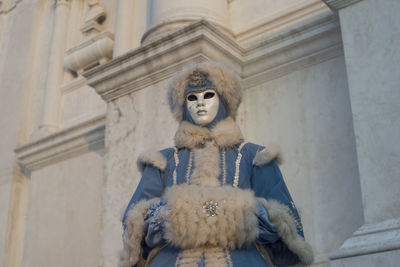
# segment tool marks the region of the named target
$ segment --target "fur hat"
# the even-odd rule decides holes
[[[175,74],[170,83],[168,91],[168,97],[170,108],[175,117],[178,121],[182,121],[185,102],[186,91],[191,87],[189,84],[193,78],[193,75],[199,72],[206,75],[207,85],[209,81],[212,85],[212,89],[214,89],[227,105],[230,116],[235,119],[237,114],[237,110],[242,97],[240,78],[235,74],[229,70],[222,64],[213,62],[205,62],[203,63],[191,64]]]

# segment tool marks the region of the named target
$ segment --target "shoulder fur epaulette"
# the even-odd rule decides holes
[[[253,160],[253,165],[257,166],[261,166],[265,165],[269,163],[273,160],[277,160],[276,161],[279,165],[283,164],[283,157],[279,146],[274,144],[272,144],[267,147],[257,152],[256,155]]]
[[[167,165],[167,161],[163,154],[158,151],[148,151],[143,153],[139,156],[139,157],[137,161],[138,168],[140,172],[143,172],[145,165],[149,164],[163,171],[165,170]]]

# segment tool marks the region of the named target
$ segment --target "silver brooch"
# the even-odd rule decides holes
[[[210,201],[206,201],[203,205],[204,211],[207,215],[207,216],[211,216],[213,217],[219,215],[217,214],[218,202],[215,202],[211,200]]]

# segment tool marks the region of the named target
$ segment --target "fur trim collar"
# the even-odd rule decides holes
[[[178,148],[182,148],[185,147],[191,149],[203,147],[207,141],[213,140],[219,148],[225,148],[232,147],[239,143],[243,141],[243,137],[239,127],[238,126],[231,117],[226,118],[226,119],[219,122],[211,129],[209,129],[184,121],[181,122],[175,136],[175,143]]]

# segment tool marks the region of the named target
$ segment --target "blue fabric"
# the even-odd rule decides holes
[[[297,210],[292,203],[292,199],[288,191],[278,166],[275,161],[259,167],[252,165],[256,152],[265,148],[248,142],[241,150],[242,158],[240,162],[238,186],[243,189],[248,188],[252,189],[257,197],[262,197],[266,199],[274,199],[288,206],[294,216],[298,221],[299,225],[301,225]],[[128,206],[127,211],[131,208],[139,201],[143,199],[149,199],[162,196],[166,188],[173,185],[173,173],[175,168],[174,149],[171,148],[160,151],[167,160],[167,168],[162,172],[150,165],[146,165],[143,172],[143,176]],[[298,256],[291,252],[281,238],[277,235],[275,227],[269,220],[268,215],[264,208],[260,204],[258,213],[260,234],[257,240],[258,243],[262,244],[269,253],[273,262],[278,266],[283,265],[294,264],[299,262]],[[233,266],[268,266],[254,247],[231,251],[230,254]],[[179,249],[167,246],[160,251],[149,266],[174,266]],[[152,208],[148,217],[149,228],[147,228],[146,237],[143,247],[143,251],[148,251],[150,248],[159,244],[162,233],[162,228],[150,227],[152,215],[157,217],[157,212],[152,212]],[[178,184],[186,183],[186,175],[190,152],[187,148],[179,150],[178,156],[179,160],[179,164],[176,169]],[[226,149],[226,162],[227,184],[233,184],[235,172],[235,163],[238,153],[238,146]],[[302,237],[303,235],[301,228],[297,230]],[[163,204],[155,204],[155,210]],[[219,180],[222,181],[222,174]],[[247,263],[252,260],[252,264]]]
[[[271,244],[275,242],[279,239],[279,235],[277,233],[275,226],[272,222],[270,222],[267,211],[265,210],[264,206],[259,203],[258,206],[259,213],[257,215],[259,223],[259,235],[257,241],[261,244]]]
[[[233,266],[258,267],[269,267],[258,251],[253,245],[248,247],[244,248],[230,253],[230,258],[232,262]],[[179,249],[170,246],[166,246],[156,255],[150,263],[148,267],[168,267],[175,266],[176,259],[176,255],[179,253]],[[200,261],[199,267],[204,267],[204,254]]]

